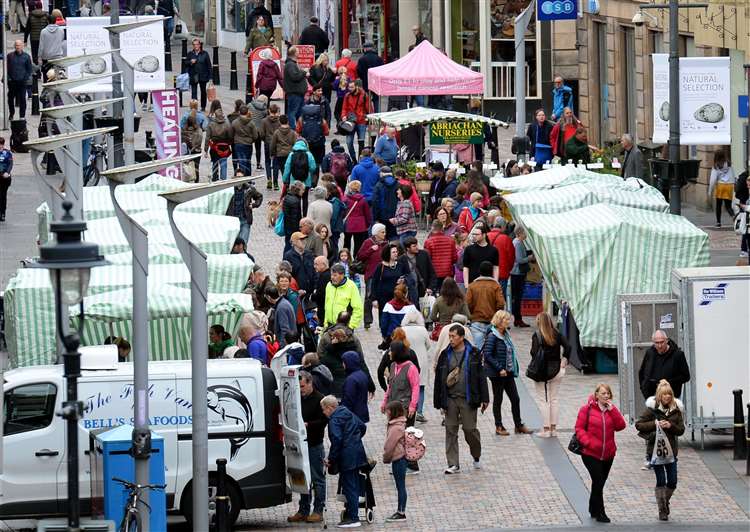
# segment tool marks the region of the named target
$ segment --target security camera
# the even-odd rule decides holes
[[[644,25],[645,21],[645,17],[641,11],[637,11],[639,12],[636,12],[632,19],[632,23],[639,27]]]
[[[640,27],[646,24],[649,26],[655,27],[658,26],[658,22],[657,18],[650,14],[642,11],[637,11],[632,19],[632,22],[635,26]]]

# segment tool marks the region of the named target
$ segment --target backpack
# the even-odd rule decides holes
[[[326,142],[323,133],[323,119],[320,105],[314,104],[307,104],[302,109],[301,115],[302,123],[302,128],[301,133],[302,137],[306,139],[309,145],[316,145]]]
[[[415,462],[421,459],[424,455],[426,451],[426,444],[424,440],[424,432],[421,430],[414,427],[410,427],[405,430],[404,441],[405,456],[408,462]]]
[[[333,152],[331,155],[331,162],[330,171],[334,178],[339,179],[345,179],[348,177],[349,173],[347,157],[347,154],[343,153],[339,153]]]
[[[293,151],[290,168],[291,170],[291,176],[298,181],[304,182],[308,179],[310,167],[308,157],[308,152],[303,150]]]
[[[526,371],[526,376],[536,382],[545,382],[548,380],[547,367],[543,345],[540,338],[538,338],[539,341],[537,350],[533,354]]]

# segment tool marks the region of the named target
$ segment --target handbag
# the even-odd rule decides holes
[[[569,442],[568,446],[568,450],[573,453],[578,455],[582,454],[583,447],[578,439],[574,429],[574,432]],[[586,427],[587,431],[591,406],[589,405],[587,410]]]
[[[458,382],[461,368],[467,355],[465,350],[461,363],[459,365],[449,372],[446,378],[446,384],[449,388],[453,386]]]
[[[364,274],[366,270],[366,267],[363,261],[359,260],[355,260],[349,265],[349,270],[351,274]]]
[[[232,149],[230,144],[225,142],[216,142],[209,139],[209,149],[221,158],[225,158],[229,157],[232,153]]]

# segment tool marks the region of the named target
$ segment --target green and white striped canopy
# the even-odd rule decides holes
[[[504,199],[508,202],[511,212],[515,218],[528,214],[548,214],[564,212],[599,203],[624,206],[643,209],[665,213],[669,211],[669,205],[658,190],[646,184],[638,188],[634,188],[628,183],[604,186],[595,182],[585,182],[564,186],[558,186],[553,188],[529,190],[506,195]]]
[[[544,189],[559,186],[564,186],[584,182],[591,182],[609,185],[623,184],[623,179],[616,175],[596,172],[570,165],[554,167],[529,174],[512,177],[499,177],[499,173],[490,179],[492,186],[498,190],[505,192],[520,192],[531,190]]]
[[[386,112],[368,114],[367,118],[370,123],[392,126],[399,130],[411,126],[442,121],[471,121],[487,123],[492,126],[508,127],[508,123],[480,115],[437,109],[422,107],[414,107],[408,109]]]
[[[683,217],[650,210],[612,205],[596,204],[556,214],[520,214],[520,221],[528,233],[528,244],[534,252],[552,296],[558,303],[565,301],[569,304],[579,330],[582,345],[589,347],[615,347],[617,343],[617,295],[627,293],[662,293],[670,291],[670,275],[673,268],[708,266],[709,262],[709,236]]]

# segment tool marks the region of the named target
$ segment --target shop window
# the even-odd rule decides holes
[[[450,27],[454,28],[451,47],[453,60],[465,66],[480,70],[480,43],[479,0],[452,0],[451,5],[452,23]]]
[[[236,0],[220,0],[222,3],[222,29],[226,31],[239,32],[244,32],[246,11],[244,8],[244,4]]]

